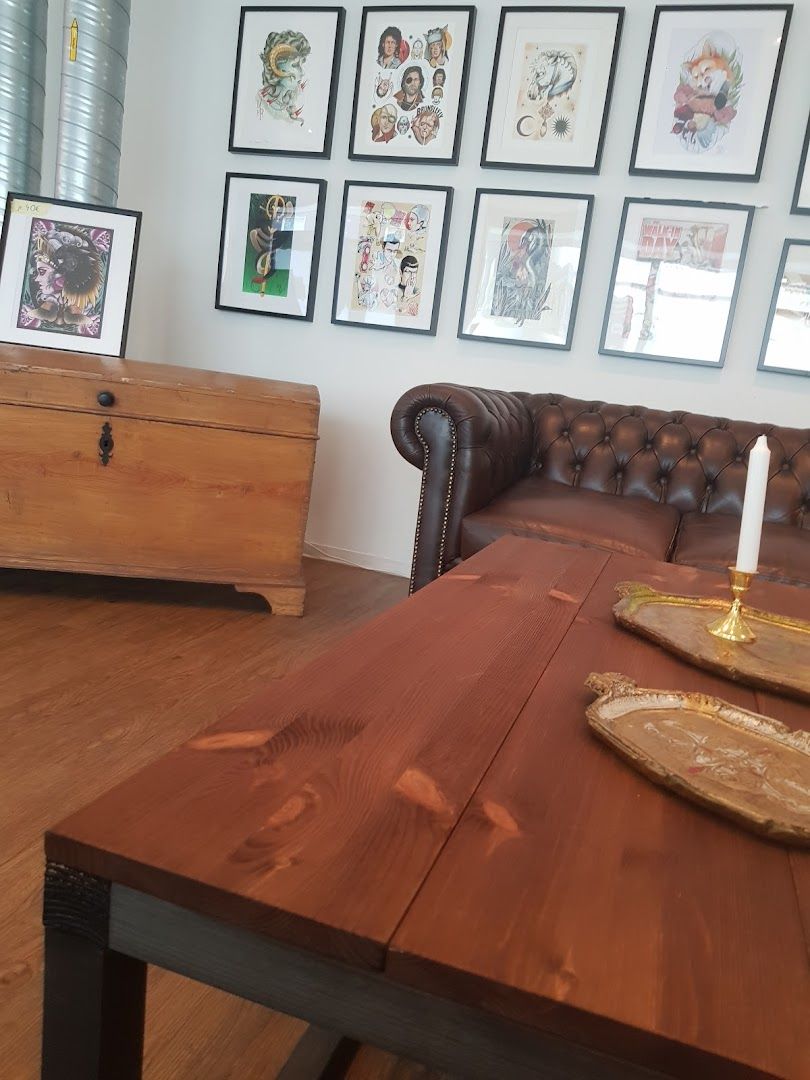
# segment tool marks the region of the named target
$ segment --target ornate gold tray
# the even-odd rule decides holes
[[[791,731],[779,721],[738,708],[717,698],[701,694],[640,689],[631,679],[616,673],[590,674],[585,684],[600,697],[585,710],[590,728],[637,769],[656,782],[771,839],[798,845],[810,845],[810,731]]]
[[[725,641],[710,634],[706,627],[713,617],[729,608],[729,600],[669,595],[637,582],[624,582],[616,585],[616,590],[623,598],[612,609],[619,624],[653,641],[694,664],[732,679],[810,701],[810,623],[762,611],[745,605],[744,618],[756,633],[756,641],[744,644]]]

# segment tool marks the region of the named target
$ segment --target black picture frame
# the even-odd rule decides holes
[[[806,371],[765,364],[773,324],[776,312],[783,274],[792,247],[805,247],[810,248],[810,239],[787,238],[784,242],[777,272],[758,362],[757,370],[772,373],[803,377],[810,377],[810,365]],[[810,338],[810,329],[807,334]]]
[[[241,7],[234,74],[228,150],[232,153],[327,159],[331,157],[335,112],[339,83],[340,66],[346,14],[345,8],[332,6],[288,6],[284,7],[245,5]],[[281,13],[287,11],[302,13],[329,13],[337,16],[335,43],[330,80],[330,88],[326,114],[327,118],[324,134],[324,145],[322,151],[309,151],[240,146],[235,144],[236,113],[238,100],[240,66],[242,54],[246,13]]]
[[[124,210],[118,208],[13,191],[9,191],[6,198],[5,211],[0,238],[0,274],[4,265],[12,205],[15,200],[80,209],[125,217],[134,218],[134,232],[121,332],[119,351],[115,353],[106,353],[95,351],[71,350],[70,345],[71,338],[67,335],[59,337],[59,343],[52,345],[39,344],[22,347],[42,348],[57,351],[72,351],[87,355],[114,356],[120,358],[125,357],[130,321],[142,217],[142,211]]]
[[[306,322],[313,322],[316,298],[326,197],[328,185],[326,180],[309,177],[298,177],[283,175],[228,172],[225,178],[217,271],[217,279],[214,305],[216,309],[277,318],[283,318]],[[262,311],[221,302],[222,278],[226,229],[230,188],[232,180],[258,180],[263,182],[277,180],[282,183],[298,183],[318,186],[318,202],[315,227],[313,235],[313,248],[309,279],[307,299],[307,308],[305,314],[298,314],[286,312]]]
[[[547,171],[574,174],[599,174],[611,105],[626,8],[622,7],[598,6],[571,7],[542,5],[527,7],[503,7],[501,12],[489,93],[480,165],[485,168],[543,172]],[[535,14],[544,12],[554,13],[567,12],[573,14],[615,14],[617,18],[616,32],[595,158],[593,166],[579,166],[497,161],[488,159],[487,154],[491,130],[492,118],[506,19],[511,14]]]
[[[769,134],[770,126],[793,9],[793,3],[761,4],[689,4],[657,5],[655,9],[644,73],[630,162],[629,173],[635,175],[745,182],[757,182],[760,178]],[[637,166],[636,161],[649,85],[650,75],[661,14],[679,11],[693,13],[701,11],[784,11],[785,17],[782,34],[770,91],[755,169],[753,173],[718,172],[710,171],[661,169]]]
[[[383,181],[362,181],[346,180],[344,186],[334,283],[331,321],[333,325],[355,326],[364,329],[428,336],[436,336],[441,300],[454,193],[453,187],[438,185],[394,183]],[[351,188],[383,188],[421,192],[427,191],[444,192],[445,204],[430,324],[428,328],[398,327],[337,318],[337,309],[346,225],[349,193]]]
[[[676,363],[711,369],[720,369],[724,366],[738,298],[755,208],[753,205],[695,200],[626,197],[624,201],[607,295],[598,351],[602,355],[659,362]],[[691,358],[607,348],[605,344],[629,208],[635,204],[663,207],[669,206],[741,212],[746,213],[746,220],[735,277],[719,359],[715,362]]]
[[[350,160],[416,165],[437,165],[454,166],[458,165],[466,107],[468,84],[473,49],[477,10],[474,5],[445,5],[437,4],[400,6],[388,4],[363,7],[359,40],[348,154]],[[365,40],[368,14],[389,11],[400,17],[409,12],[426,12],[434,10],[468,13],[468,27],[459,93],[459,102],[451,157],[429,158],[420,158],[409,156],[361,154],[354,151],[358,114],[358,103],[360,94]]]
[[[810,149],[810,118],[809,118],[804,138],[795,187],[791,207],[791,213],[806,215],[810,215],[810,205],[802,206],[799,205],[799,200]]]
[[[571,350],[581,290],[595,199],[594,194],[487,188],[478,188],[476,192],[469,245],[468,249],[457,335],[458,339],[499,344],[563,351]],[[481,198],[487,195],[541,198],[566,199],[586,204],[585,218],[576,279],[565,343],[543,342],[465,333],[463,329],[469,291],[471,270],[477,232]]]

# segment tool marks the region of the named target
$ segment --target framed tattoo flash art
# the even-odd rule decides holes
[[[750,206],[678,200],[662,201],[628,198],[624,205],[600,345],[600,353],[719,367],[724,363],[754,209]]]
[[[810,214],[810,119],[805,135],[793,200],[791,212],[801,214]]]
[[[312,321],[314,308],[326,187],[326,181],[288,177],[276,177],[229,173],[226,177],[215,306],[219,308]]]
[[[458,334],[461,338],[568,350],[571,346],[594,196],[481,189],[477,192]]]
[[[330,154],[345,14],[343,7],[242,7],[241,12],[235,70],[229,149],[234,152],[278,154],[329,158]]]
[[[760,174],[792,9],[790,4],[757,5],[742,4],[715,6],[701,5],[657,6],[655,13],[629,172],[637,174],[756,181]]]
[[[345,187],[340,242],[337,262],[332,322],[338,324],[354,324],[380,329],[435,335],[436,329],[453,192],[451,188],[397,184],[379,185],[347,182]]]
[[[349,158],[435,164],[456,164],[458,159],[476,8],[468,6],[430,7],[393,6],[364,8],[362,21],[349,152]]]
[[[624,8],[570,7],[523,7],[502,9],[488,108],[481,165],[493,167],[578,172],[599,172],[624,12]]]
[[[0,248],[0,340],[26,345],[114,356],[124,356],[129,319],[141,216],[140,212],[92,206],[69,201],[10,193],[7,198]]]
[[[810,240],[787,239],[784,244],[758,366],[760,370],[810,376]]]

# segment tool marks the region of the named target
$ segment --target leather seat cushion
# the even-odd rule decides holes
[[[462,524],[461,553],[464,559],[505,535],[515,535],[600,549],[662,560],[666,560],[674,543],[681,515],[673,506],[657,503],[643,497],[621,496],[568,486],[533,474],[518,482],[484,508],[465,517]]]
[[[741,521],[737,516],[691,512],[684,515],[672,561],[701,568],[722,571],[735,561]],[[766,522],[763,526],[759,573],[766,578],[810,587],[810,530],[783,524]]]

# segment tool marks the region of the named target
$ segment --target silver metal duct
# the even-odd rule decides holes
[[[65,0],[64,36],[56,169],[55,196],[98,205],[116,206],[117,197],[130,19],[130,0]]]
[[[9,190],[35,194],[40,194],[46,65],[47,0],[0,0],[0,195],[0,220],[4,214],[5,196]]]

